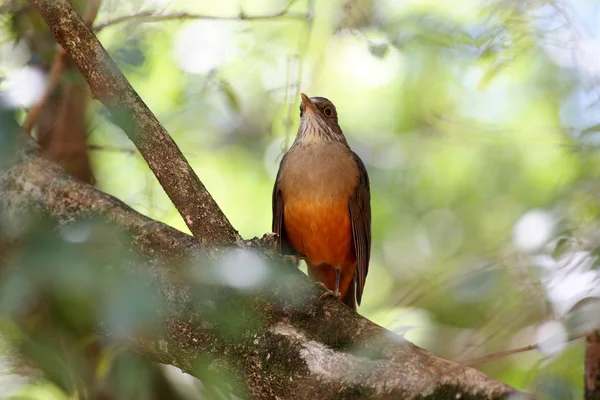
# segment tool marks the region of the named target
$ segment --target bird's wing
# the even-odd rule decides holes
[[[283,223],[283,198],[278,186],[278,183],[276,182],[274,187],[272,201],[272,212],[273,216],[272,225],[272,230],[277,236],[277,249],[279,253],[281,253],[282,247],[282,232],[284,228]]]
[[[353,155],[359,169],[359,181],[354,193],[351,197],[348,204],[352,225],[353,237],[357,263],[357,270],[354,277],[356,280],[356,301],[360,305],[367,274],[370,256],[371,244],[371,218],[370,195],[370,185],[367,171],[361,159],[354,152]]]
[[[288,251],[287,238],[286,236],[283,213],[284,215],[284,203],[282,194],[279,185],[279,181],[281,170],[280,166],[274,185],[272,197],[272,231],[277,234],[277,249],[280,254],[283,254],[282,251]],[[284,163],[285,155],[281,162]]]

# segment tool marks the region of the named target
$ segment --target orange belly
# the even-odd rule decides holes
[[[284,223],[288,239],[295,251],[307,258],[309,263],[315,266],[322,264],[328,264],[335,267],[341,267],[355,261],[352,243],[352,234],[350,218],[346,199],[336,202],[331,201],[325,202],[288,199],[284,207]]]

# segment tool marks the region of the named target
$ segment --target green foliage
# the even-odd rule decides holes
[[[9,168],[14,160],[14,156],[16,152],[16,148],[19,131],[20,129],[15,120],[15,110],[9,108],[0,98],[0,132],[1,130],[0,139],[0,174],[4,170]]]

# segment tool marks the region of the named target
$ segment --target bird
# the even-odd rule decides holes
[[[272,195],[272,230],[276,234],[278,251],[282,254],[307,261],[308,277],[327,290],[324,295],[332,295],[355,311],[361,301],[369,266],[371,246],[371,198],[368,172],[361,158],[351,150],[339,124],[336,108],[331,101],[323,97],[309,97],[301,92],[300,121],[295,140],[281,160]]]

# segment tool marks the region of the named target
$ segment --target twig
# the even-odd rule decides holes
[[[258,15],[248,15],[241,13],[237,15],[227,16],[223,16],[199,14],[184,12],[164,14],[160,14],[155,11],[147,11],[129,15],[122,16],[94,26],[93,31],[98,32],[107,27],[112,26],[126,22],[157,22],[177,20],[193,20],[197,19],[214,20],[255,20],[288,19],[305,20],[310,19],[310,15],[303,13],[289,13],[287,7],[282,10],[274,14]]]
[[[101,151],[120,152],[130,154],[134,154],[135,150],[134,149],[115,147],[116,146],[95,145],[91,144],[87,146],[88,151],[89,150],[96,151]]]
[[[40,114],[45,105],[60,83],[67,62],[65,49],[57,45],[57,51],[50,70],[48,85],[43,95],[30,109],[23,123],[23,127],[26,132],[30,134],[34,126],[37,122]],[[97,16],[100,6],[101,0],[89,0],[83,19],[88,26],[91,26]]]
[[[506,357],[512,355],[534,350],[538,348],[538,344],[532,344],[518,348],[493,353],[480,357],[465,361],[464,364],[472,366],[484,363],[492,360]]]
[[[503,358],[505,357],[538,349],[539,344],[536,343],[521,347],[489,354],[484,356],[475,358],[461,362],[465,365],[472,366],[488,362],[492,360]],[[571,342],[585,337],[588,335],[587,333],[574,336],[568,339],[567,342]]]

